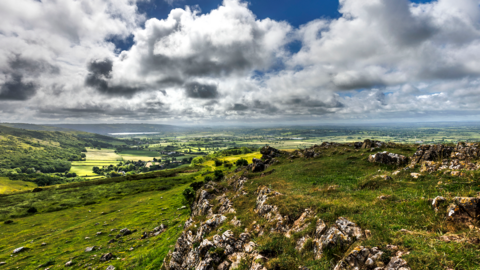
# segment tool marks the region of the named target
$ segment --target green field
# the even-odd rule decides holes
[[[0,177],[0,194],[10,193],[15,192],[21,191],[28,190],[35,188],[37,185],[31,182],[22,181],[18,180],[10,180],[6,177]]]
[[[176,210],[182,206],[182,192],[194,178],[196,174],[188,173],[178,177],[173,173],[163,172],[164,177],[131,181],[101,180],[49,188],[39,193],[29,193],[0,197],[0,213],[10,212],[8,216],[0,215],[0,220],[14,220],[12,224],[1,224],[0,243],[0,260],[8,263],[1,269],[36,269],[40,267],[60,268],[68,261],[72,260],[74,265],[71,269],[84,269],[91,265],[95,268],[105,269],[110,264],[120,269],[158,269],[165,255],[175,242],[177,236],[182,230],[181,226],[187,218],[189,213],[188,209]],[[158,236],[150,237],[144,240],[139,239],[142,233],[151,231],[161,224],[167,225],[167,231]],[[123,227],[137,232],[119,239],[114,237]],[[26,215],[22,211],[24,205],[36,207],[39,213]],[[111,252],[115,258],[109,262],[100,262],[100,255]],[[24,252],[10,256],[17,247],[29,248]],[[91,246],[97,246],[96,250],[88,253],[83,250]],[[112,239],[122,240],[112,243],[107,243]],[[99,236],[96,232],[103,232]]]

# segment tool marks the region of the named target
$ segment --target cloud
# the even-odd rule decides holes
[[[112,85],[112,83],[108,81],[111,77],[112,69],[113,65],[111,60],[107,59],[102,60],[95,60],[89,63],[87,68],[89,72],[85,80],[85,85],[91,87],[92,87],[102,94],[111,95],[131,96],[145,89],[143,86],[141,86]]]
[[[448,111],[453,117],[479,114],[480,72],[480,10],[477,0],[440,0],[419,4],[403,0],[339,0],[340,18],[314,20],[295,29],[288,22],[257,18],[244,0],[224,0],[222,5],[208,13],[203,13],[196,7],[174,8],[165,19],[147,18],[138,12],[135,0],[36,1],[20,0],[6,0],[0,2],[0,103],[2,120],[26,121],[68,121],[136,121],[141,120],[192,121],[269,121],[273,119],[360,120],[378,118],[432,117]],[[133,35],[133,47],[122,51],[110,41],[127,38]],[[287,49],[290,42],[301,42],[299,52],[291,52]]]
[[[208,99],[213,99],[218,97],[217,85],[201,84],[196,82],[192,82],[185,85],[186,95],[191,98]]]
[[[24,82],[22,75],[13,74],[10,79],[3,84],[0,89],[0,100],[13,100],[22,101],[30,99],[36,93],[37,87],[34,83],[30,82]]]

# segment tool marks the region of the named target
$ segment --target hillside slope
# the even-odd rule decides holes
[[[480,263],[478,215],[480,211],[480,198],[476,197],[480,189],[478,158],[479,150],[478,145],[450,147],[417,148],[411,145],[398,145],[367,141],[359,144],[344,144],[328,143],[292,153],[280,152],[268,147],[263,149],[265,163],[258,160],[248,167],[240,168],[225,181],[208,183],[197,192],[191,218],[185,224],[185,229],[163,264],[162,269],[330,269],[371,269],[382,270],[433,269],[477,269]],[[448,167],[438,171],[424,169],[426,164],[438,162],[476,164],[477,168],[457,167],[454,174]],[[412,157],[409,167],[407,157]],[[382,150],[386,150],[397,154],[390,154]],[[453,203],[447,211],[448,203]]]

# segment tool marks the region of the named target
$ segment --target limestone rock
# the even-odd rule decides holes
[[[357,270],[378,269],[375,267],[381,267],[384,265],[380,260],[383,253],[376,247],[371,249],[361,246],[355,248],[343,259],[335,266],[334,270]]]
[[[337,219],[336,224],[341,231],[350,237],[354,238],[355,239],[363,239],[364,235],[362,229],[359,227],[354,223],[343,217],[341,217]]]
[[[27,249],[24,247],[21,247],[17,248],[13,250],[13,254],[16,254],[24,251]]]
[[[105,253],[107,254],[103,254],[100,259],[100,261],[108,261],[112,259],[113,258],[113,254],[111,253]]]
[[[199,197],[193,207],[192,215],[195,216],[208,215],[208,216],[212,215],[212,208],[211,210],[212,205],[210,204],[209,199],[213,198],[213,195],[208,192],[204,190],[202,190]]]
[[[89,252],[93,251],[96,247],[97,246],[93,246],[91,247],[87,247],[85,250],[85,252]]]
[[[295,249],[298,251],[302,251],[307,241],[311,239],[311,237],[307,235],[308,236],[305,236],[301,238],[297,241]]]
[[[109,265],[106,269],[107,270],[115,270],[116,269],[113,265]]]
[[[410,270],[410,266],[409,268],[408,265],[406,261],[399,257],[392,257],[389,263],[385,268],[385,270]]]
[[[236,213],[236,211],[233,207],[233,204],[226,195],[227,194],[223,194],[222,196],[217,197],[217,201],[219,201],[220,205],[220,207],[218,211],[217,210],[217,214],[221,214]]]
[[[309,209],[305,209],[305,211],[294,223],[291,229],[287,232],[285,236],[289,238],[289,236],[290,238],[292,233],[297,233],[304,230],[305,229],[309,226],[309,223],[307,223],[308,219],[312,217],[314,213]]]
[[[434,212],[439,212],[440,208],[446,201],[446,199],[445,198],[441,196],[437,196],[437,197],[433,199],[432,204],[432,208],[436,211]]]
[[[315,258],[317,259],[321,259],[323,252],[324,249],[327,248],[341,247],[351,243],[352,239],[339,230],[335,227],[331,227],[320,239],[316,239],[313,241]]]
[[[241,221],[237,219],[236,215],[230,222],[230,224],[231,224],[236,227],[240,227],[241,225]]]
[[[390,153],[386,151],[384,152],[379,152],[375,154],[369,156],[368,161],[372,163],[376,163],[388,165],[394,165],[401,166],[407,164],[408,160],[405,156],[391,153]]]
[[[462,210],[466,212],[472,219],[476,219],[480,218],[480,198],[470,197],[455,197],[454,199],[456,204],[462,208]]]

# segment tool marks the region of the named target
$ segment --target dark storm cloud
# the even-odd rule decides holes
[[[50,64],[44,60],[37,60],[24,57],[19,54],[15,54],[7,61],[7,67],[2,72],[6,78],[6,80],[4,84],[0,86],[0,100],[11,100],[24,101],[33,97],[36,93],[39,87],[38,83],[33,82],[30,78],[37,78],[43,74],[59,74],[60,70],[57,66]]]
[[[12,74],[10,79],[3,84],[0,89],[0,100],[11,100],[24,101],[29,99],[35,95],[37,90],[37,86],[32,82],[23,82],[23,76],[19,74]]]
[[[237,111],[244,111],[248,110],[249,107],[242,104],[237,103],[233,105],[230,110]]]
[[[344,106],[341,102],[335,99],[327,103],[319,100],[313,100],[307,97],[308,98],[300,97],[296,97],[298,98],[293,98],[284,102],[284,104],[291,105],[301,108],[340,108]]]
[[[67,119],[69,118],[76,119],[82,118],[83,119],[97,119],[100,117],[104,117],[109,118],[109,117],[129,119],[143,119],[162,118],[171,116],[168,109],[163,107],[158,104],[148,104],[144,107],[131,108],[115,107],[111,105],[83,104],[76,107],[40,107],[36,108],[37,113],[46,118],[59,118],[59,117]]]
[[[85,80],[85,85],[91,87],[95,89],[100,93],[107,95],[118,96],[131,96],[146,89],[142,86],[115,85],[113,85],[108,81],[111,79],[111,75],[113,68],[113,62],[109,59],[105,59],[103,60],[94,60],[90,62],[87,66],[89,72]]]
[[[208,99],[214,99],[218,97],[218,95],[217,86],[212,84],[203,84],[196,82],[190,82],[192,83],[188,83],[183,87],[185,87],[186,95],[191,98]]]
[[[28,73],[29,76],[33,76],[37,77],[43,73],[55,74],[59,74],[60,70],[58,66],[53,65],[44,60],[37,60],[26,58],[19,54],[15,54],[8,62],[9,67],[12,72],[19,74],[23,74]]]
[[[265,114],[272,114],[278,112],[278,108],[268,102],[264,102],[257,100],[256,99],[253,103],[253,107],[255,111],[259,111]]]

